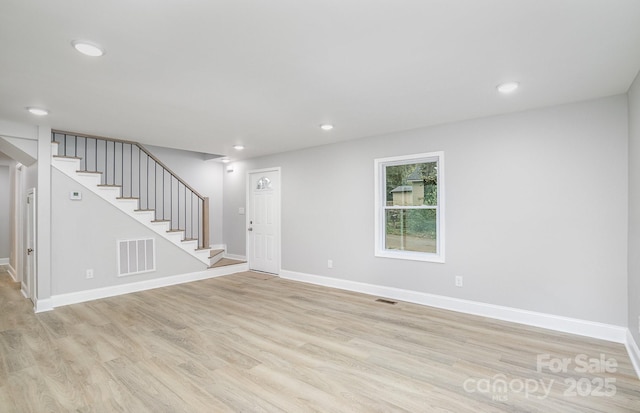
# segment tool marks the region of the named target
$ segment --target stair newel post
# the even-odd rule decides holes
[[[202,222],[202,233],[203,235],[201,248],[209,248],[209,208],[209,197],[203,197]]]

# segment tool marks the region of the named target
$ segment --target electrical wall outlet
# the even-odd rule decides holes
[[[86,279],[90,279],[94,277],[94,274],[93,269],[87,269],[86,272]]]
[[[328,268],[332,269],[333,267],[333,260],[329,259],[327,264]]]
[[[461,276],[456,276],[455,279],[455,286],[458,287],[463,287],[463,277]]]

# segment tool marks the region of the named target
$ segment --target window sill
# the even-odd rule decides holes
[[[445,263],[444,256],[438,254],[432,253],[423,253],[408,251],[384,250],[376,250],[375,255],[376,257],[408,260],[438,263]]]

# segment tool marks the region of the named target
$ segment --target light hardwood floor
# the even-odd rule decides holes
[[[405,303],[393,305],[376,302],[375,297],[292,282],[256,273],[245,273],[58,308],[50,313],[33,314],[30,302],[22,297],[17,286],[6,273],[0,274],[0,412],[11,412],[475,412],[640,412],[640,384],[621,345]],[[580,373],[574,358],[582,356],[617,360],[616,372]],[[566,372],[552,373],[548,367],[537,370],[537,356],[573,359]],[[614,396],[578,395],[594,391],[606,378]],[[572,379],[580,383],[575,396],[570,395]],[[489,386],[507,382],[505,393]],[[539,390],[526,395],[521,387],[533,389],[536,382]],[[541,385],[551,388],[547,396]]]

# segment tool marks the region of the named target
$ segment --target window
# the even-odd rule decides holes
[[[376,202],[375,221],[375,256],[437,262],[444,262],[444,152],[434,152],[421,154],[379,159],[375,159]]]

